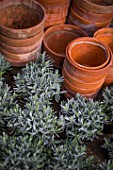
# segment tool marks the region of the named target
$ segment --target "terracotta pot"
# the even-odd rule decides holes
[[[0,33],[8,37],[13,38],[17,38],[21,39],[22,38],[26,38],[34,36],[41,32],[43,30],[45,21],[45,11],[42,5],[41,5],[37,2],[33,0],[23,0],[25,1],[19,0],[14,0],[8,1],[10,0],[6,0],[1,2],[0,3],[0,17],[1,15],[0,24]]]
[[[10,62],[12,66],[19,66],[17,67],[25,66],[26,62],[27,64],[28,62],[33,60],[39,56],[41,51],[41,46],[37,49],[36,49],[33,51],[29,53],[23,54],[13,54],[6,51],[1,48],[0,47],[0,52],[4,55],[6,60]]]
[[[113,54],[113,51],[113,28],[104,28],[102,29],[101,29],[96,32],[95,31],[94,37],[98,39],[99,40],[100,40],[105,43],[109,46]],[[107,86],[113,82],[113,55],[112,56],[112,66],[111,66],[108,74],[104,83],[104,86]]]
[[[102,68],[106,66],[109,61],[111,57],[111,53],[109,53],[108,48],[105,44],[98,40],[94,38],[88,38],[85,37],[81,38],[71,41],[67,48],[67,54],[70,59],[76,67],[78,67],[91,70],[97,70]],[[75,52],[76,50],[76,54]]]
[[[44,49],[49,56],[54,60],[54,65],[56,65],[55,63],[56,61],[58,65],[58,61],[59,63],[60,68],[63,63],[64,59],[66,55],[66,48],[69,43],[70,42],[74,39],[79,38],[77,37],[87,36],[87,35],[84,31],[79,28],[78,27],[66,24],[62,24],[64,25],[54,26],[48,29],[47,30],[44,35],[43,41],[44,45]]]
[[[77,16],[77,12],[76,14],[72,8],[71,7],[70,13],[68,17],[68,21],[66,21],[70,24],[76,25],[77,26],[81,28],[87,32],[88,34],[88,35],[92,36],[94,33],[96,31],[101,28],[105,27],[109,27],[110,23],[110,21],[104,22],[99,22],[101,23],[97,22],[94,22],[87,20],[83,18],[78,15]]]
[[[45,28],[47,28],[51,26],[59,24],[63,24],[66,20],[66,18],[68,11],[69,4],[69,0],[57,1],[53,1],[49,0],[51,1],[45,0],[46,1],[40,0],[36,0],[43,5],[46,11],[46,21]]]
[[[40,47],[42,43],[42,38],[41,40],[34,44],[30,46],[21,47],[17,47],[9,46],[1,42],[0,43],[0,47],[4,50],[10,53],[15,54],[22,54],[29,53],[35,50],[39,47]]]
[[[105,13],[101,14],[93,13],[82,8],[82,6],[78,6],[76,3],[76,1],[73,1],[72,8],[77,15],[78,15],[86,20],[97,23],[100,22],[100,23],[103,22],[107,22],[108,20],[110,23],[113,17],[113,12],[111,13]]]
[[[102,86],[108,73],[110,66],[112,62],[112,55],[111,51],[108,46],[107,46],[101,42],[93,38],[83,37],[84,38],[79,38],[69,43],[66,50],[66,57],[64,61],[63,68],[62,72],[64,77],[64,85],[73,92],[75,93],[79,93],[87,97],[89,97],[96,96],[98,92]],[[88,43],[88,47],[86,51],[85,49],[85,45],[83,48],[79,47],[82,45],[80,44],[86,44],[87,47],[87,42],[91,42],[96,48],[92,48]],[[101,51],[99,56],[98,50]],[[96,61],[100,61],[99,62],[97,65]],[[90,53],[90,49],[91,51],[93,53]],[[98,51],[95,53],[96,49]],[[103,59],[101,60],[100,58],[102,57]],[[78,44],[79,46],[75,46]],[[93,65],[91,64],[92,62],[93,64]],[[98,43],[98,48],[97,46]],[[86,59],[85,57],[86,55]],[[108,55],[108,59],[107,57]],[[81,61],[80,59],[81,57]]]
[[[107,1],[109,0],[76,0],[76,4],[81,7],[87,10],[88,11],[95,13],[98,13],[96,14],[101,13],[109,13],[113,12],[113,0]]]
[[[0,34],[0,41],[6,44],[7,45],[15,47],[24,47],[28,46],[33,45],[39,41],[39,40],[43,38],[44,31],[42,30],[40,33],[34,36],[29,38],[19,39],[14,39],[3,36],[5,35]]]

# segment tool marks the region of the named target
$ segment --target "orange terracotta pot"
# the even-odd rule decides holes
[[[63,63],[64,59],[66,55],[66,48],[69,43],[70,42],[74,39],[78,38],[79,37],[87,36],[87,35],[84,31],[79,28],[78,27],[66,24],[62,24],[64,25],[54,26],[48,29],[47,30],[44,35],[43,41],[44,45],[44,50],[46,51],[47,55],[49,55],[55,62],[59,62],[60,68]]]
[[[71,41],[67,48],[67,54],[70,59],[76,67],[79,67],[85,69],[94,70],[98,70],[106,66],[111,58],[111,53],[109,53],[108,47],[103,43],[94,38],[88,38],[85,37],[81,38]]]
[[[95,31],[94,37],[98,39],[99,40],[100,40],[105,43],[109,46],[112,52],[112,66],[111,66],[108,74],[104,83],[105,86],[106,84],[106,86],[112,83],[113,81],[113,28],[104,28],[102,29],[101,29],[96,32]]]
[[[108,46],[107,46],[100,41],[99,41],[94,38],[93,38],[84,37],[71,41],[67,47],[66,52],[66,57],[64,61],[62,72],[64,77],[64,85],[70,90],[75,93],[79,93],[85,95],[83,96],[91,97],[92,95],[95,96],[98,92],[102,86],[109,71],[112,61],[112,55],[111,51]],[[76,45],[77,42],[80,46],[86,42],[86,46],[89,41],[93,43],[91,44],[97,47],[97,48],[91,48],[88,43],[88,47],[86,51],[85,52],[85,47],[82,48],[77,46]],[[103,60],[104,59],[101,60],[99,56],[99,51],[101,51],[100,54],[101,57],[105,59]],[[99,61],[99,63],[97,65],[95,61]],[[77,62],[81,60],[82,62],[83,63],[79,62]],[[93,53],[90,53],[90,49],[91,51]],[[92,58],[87,58],[89,56]],[[93,66],[91,63],[95,64]],[[100,43],[101,45],[101,46],[99,45]],[[77,48],[74,47],[76,46]],[[92,66],[93,68],[90,67]],[[98,47],[97,46],[98,43]],[[95,52],[96,50],[96,54]],[[86,59],[85,57],[86,55]],[[89,63],[90,62],[91,62],[90,64]]]
[[[108,22],[106,21],[110,22],[112,20],[113,16],[113,12],[111,13],[104,13],[102,14],[98,13],[100,14],[94,13],[93,13],[82,8],[82,5],[81,7],[76,4],[76,1],[73,1],[72,8],[77,15],[78,15],[86,20],[97,23],[100,22],[100,23],[103,22]]]
[[[86,31],[91,37],[94,33],[96,31],[101,28],[108,27],[109,27],[110,23],[110,21],[104,22],[99,22],[101,23],[97,22],[92,22],[83,18],[78,15],[77,16],[77,12],[76,14],[72,8],[71,7],[70,13],[68,17],[68,21],[67,21],[70,25],[70,23],[79,27]]]
[[[44,0],[46,1],[40,0],[36,0],[43,5],[46,11],[46,21],[45,28],[47,28],[54,25],[60,24],[64,24],[66,20],[66,18],[68,11],[69,4],[69,0],[52,1],[50,0],[51,1]]]
[[[113,12],[113,1],[111,0],[112,1],[104,0],[76,0],[76,4],[81,7],[87,10],[88,11],[95,13],[98,13],[96,14],[101,13],[109,13]]]
[[[40,33],[34,36],[29,38],[19,39],[14,39],[3,36],[5,35],[0,34],[0,41],[6,44],[7,45],[15,47],[24,47],[28,46],[33,45],[39,41],[39,40],[43,38],[44,32],[45,31],[41,31]]]
[[[1,2],[0,3],[0,17],[1,15],[0,24],[0,33],[8,37],[13,38],[17,38],[21,39],[22,38],[26,38],[34,36],[41,32],[44,28],[45,18],[45,11],[42,5],[41,5],[37,2],[33,0],[23,0],[25,1],[18,0],[14,0],[8,1],[10,0],[6,0]]]
[[[10,62],[12,66],[19,66],[17,67],[25,66],[26,62],[27,64],[28,62],[33,60],[39,56],[41,51],[41,46],[37,49],[36,49],[33,51],[29,53],[23,54],[13,54],[6,51],[1,48],[0,47],[0,52],[4,55],[5,59]]]
[[[10,53],[15,54],[24,54],[29,53],[37,49],[41,46],[42,42],[42,38],[41,40],[34,44],[30,46],[21,47],[17,47],[9,46],[1,42],[0,43],[0,47],[4,50]]]

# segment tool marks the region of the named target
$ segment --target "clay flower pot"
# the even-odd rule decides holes
[[[88,20],[87,20],[83,18],[74,11],[72,7],[71,9],[68,17],[68,21],[66,21],[70,24],[76,25],[77,26],[81,28],[87,32],[89,36],[91,36],[95,33],[94,32],[101,28],[105,27],[109,27],[110,23],[110,20],[105,22],[96,22]]]
[[[41,32],[34,36],[29,38],[17,39],[15,39],[9,38],[1,34],[0,35],[0,41],[9,46],[16,47],[23,47],[30,46],[35,44],[39,41],[40,41],[41,38],[42,40],[44,33],[43,29]]]
[[[104,28],[102,29],[101,29],[96,32],[95,31],[94,37],[98,39],[99,40],[100,40],[105,43],[109,46],[113,54],[113,29],[113,28]],[[104,83],[104,86],[106,86],[112,83],[113,81],[113,55],[112,56],[112,66],[111,66],[108,74]]]
[[[69,43],[74,39],[78,38],[79,37],[87,36],[87,35],[84,31],[79,28],[78,27],[66,24],[62,24],[64,25],[54,26],[48,29],[47,30],[44,35],[43,41],[44,45],[44,50],[46,51],[47,55],[51,57],[53,59],[54,63],[55,66],[59,68],[61,68],[66,55],[66,48]]]
[[[94,38],[82,37],[84,38],[79,38],[69,43],[66,50],[66,57],[64,61],[62,72],[62,73],[64,77],[64,85],[69,89],[76,94],[77,93],[79,93],[87,97],[92,97],[96,96],[98,92],[102,86],[109,71],[112,61],[112,55],[111,51],[108,46],[107,46],[103,43],[102,42],[97,40]]]
[[[23,0],[25,1],[18,0],[14,0],[8,1],[10,0],[0,1],[0,17],[1,15],[0,24],[0,33],[10,38],[26,38],[34,36],[41,32],[44,27],[45,19],[45,11],[42,5],[41,5],[37,2],[33,0]]]
[[[76,0],[76,4],[81,7],[88,11],[95,13],[98,13],[96,14],[101,13],[112,13],[113,11],[113,1],[111,0],[112,1],[106,0]]]
[[[51,0],[47,1],[49,0],[37,0],[39,3],[43,5],[46,11],[46,19],[45,28],[59,24],[64,24],[66,20],[66,17],[68,12],[69,2],[70,4],[69,0],[60,0],[58,1],[54,0],[56,1]]]

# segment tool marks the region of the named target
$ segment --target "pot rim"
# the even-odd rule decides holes
[[[67,47],[66,50],[66,56],[71,60],[73,65],[78,67],[81,68],[89,70],[98,70],[103,68],[107,66],[105,65],[108,65],[111,58],[111,51],[107,45],[102,42],[97,40],[96,38],[92,38],[88,37],[89,38],[83,37],[81,38],[77,38],[77,41],[76,39],[70,42]],[[74,60],[73,59],[71,55],[71,51],[74,46],[78,44],[84,44],[82,43],[86,43],[98,46],[103,47],[104,52],[105,50],[106,57],[106,61],[102,64],[100,66],[92,67],[85,66],[78,63]],[[95,41],[92,41],[93,40]]]
[[[47,41],[46,41],[49,35],[50,36],[52,34],[56,33],[54,32],[62,31],[66,31],[64,30],[68,31],[69,29],[70,34],[71,33],[73,32],[70,32],[70,30],[76,30],[74,31],[78,30],[76,31],[81,32],[81,35],[85,34],[83,35],[87,37],[88,36],[86,32],[80,28],[76,26],[69,24],[62,24],[60,25],[53,26],[47,29],[44,34],[43,41],[44,45],[47,49],[49,51],[54,55],[62,58],[65,58],[65,55],[64,54],[60,54],[55,52],[52,50],[51,51],[51,47],[50,49],[48,45],[47,46]]]
[[[38,22],[40,23],[34,26],[27,28],[22,29],[18,29],[10,28],[0,24],[0,28],[1,26],[4,30],[4,28],[10,31],[11,30],[15,32],[27,31],[28,30],[31,28],[32,28],[32,29],[37,27],[37,25],[39,26],[43,24],[42,23],[46,22],[45,21],[46,12],[44,7],[39,3],[37,1],[33,0],[32,2],[36,4],[42,9],[43,13],[43,20],[42,18],[41,22]],[[14,4],[13,3],[9,6],[13,6]],[[20,4],[23,4],[25,3],[22,3],[21,3],[21,0],[20,3]],[[5,9],[4,7],[2,10]],[[15,1],[16,0],[12,1],[15,2]],[[2,2],[3,1],[0,2],[1,4]],[[22,1],[23,2],[25,1]],[[25,4],[25,5],[26,5],[27,4]]]
[[[100,29],[95,32],[93,37],[95,38],[98,37],[105,35],[108,36],[113,36],[113,28],[102,28]]]
[[[89,11],[91,11],[95,13],[106,13],[104,12],[108,13],[113,12],[113,5],[108,5],[107,7],[102,5],[100,5],[90,2],[87,0],[76,0],[76,2],[80,7],[82,3],[82,6],[84,6],[84,10],[85,9]]]

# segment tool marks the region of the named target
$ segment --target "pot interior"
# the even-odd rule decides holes
[[[74,44],[71,50],[71,56],[74,61],[79,64],[83,66],[92,67],[97,67],[105,63],[107,58],[107,54],[105,53],[107,53],[104,47],[99,45],[100,44],[92,43],[81,42],[79,43]]]
[[[34,9],[33,8],[23,4],[18,4],[20,5],[12,5],[1,10],[0,11],[0,25],[7,26],[5,27],[16,29],[24,29],[32,27],[40,23],[43,17],[43,15],[42,17],[38,10]]]
[[[48,36],[46,40],[47,45],[50,50],[56,53],[65,57],[66,49],[67,45],[73,40],[80,37],[81,36],[76,33],[67,31],[56,31],[58,32],[54,32],[49,35]]]
[[[113,4],[113,0],[86,0],[94,4],[104,6],[112,6]]]

